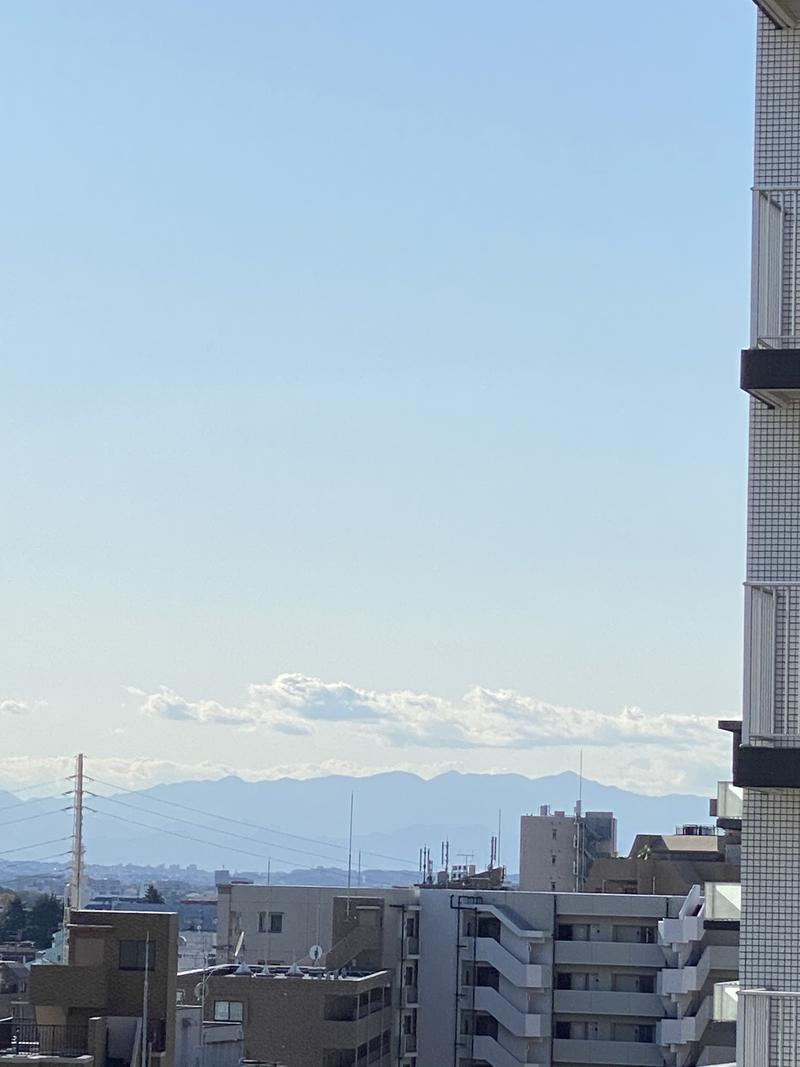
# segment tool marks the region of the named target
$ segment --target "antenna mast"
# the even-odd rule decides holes
[[[351,790],[350,804],[349,825],[348,867],[347,885],[348,891],[351,889],[352,875],[352,860],[353,838],[353,822],[354,800],[354,794]]]

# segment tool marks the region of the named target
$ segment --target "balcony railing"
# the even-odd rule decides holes
[[[752,347],[789,349],[800,347],[800,307],[798,303],[798,284],[800,280],[800,190],[795,186],[754,189],[753,262],[753,280],[751,313]]]
[[[86,1026],[40,1025],[34,1022],[20,1021],[0,1023],[0,1054],[73,1057],[84,1055],[88,1052],[88,1030]]]

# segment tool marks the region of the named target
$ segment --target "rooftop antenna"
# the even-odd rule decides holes
[[[234,974],[237,975],[250,975],[250,970],[244,961],[243,954],[245,943],[245,932],[243,929],[239,935],[234,952],[234,959],[238,960],[239,964]]]
[[[500,865],[500,847],[502,824],[502,809],[498,808],[498,826],[496,838],[495,860],[498,866]]]
[[[582,799],[583,777],[583,752],[582,747],[579,751],[579,794],[575,809],[575,833],[574,837],[575,847],[575,891],[580,892],[583,888],[583,854],[582,831]]]

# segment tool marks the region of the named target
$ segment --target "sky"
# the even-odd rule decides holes
[[[126,5],[11,1],[0,6],[0,103],[5,153],[0,175],[1,538],[0,543],[0,788],[20,788],[64,772],[79,748],[96,770],[127,786],[237,772],[251,778],[404,768],[429,776],[448,769],[545,774],[578,766],[597,780],[650,792],[707,792],[729,772],[729,743],[715,721],[739,715],[747,406],[737,387],[738,351],[747,341],[755,6],[747,0],[549,4],[541,0],[421,4],[172,0]]]

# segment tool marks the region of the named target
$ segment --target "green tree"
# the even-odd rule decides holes
[[[147,887],[144,895],[144,899],[147,903],[158,904],[163,904],[165,901],[163,895],[152,882]]]
[[[26,936],[35,943],[37,948],[46,948],[50,946],[53,935],[60,925],[63,917],[63,904],[54,894],[42,894],[36,899],[29,911],[26,928]]]
[[[19,897],[15,895],[0,916],[0,937],[6,940],[20,939],[26,926],[27,918],[23,905]]]

